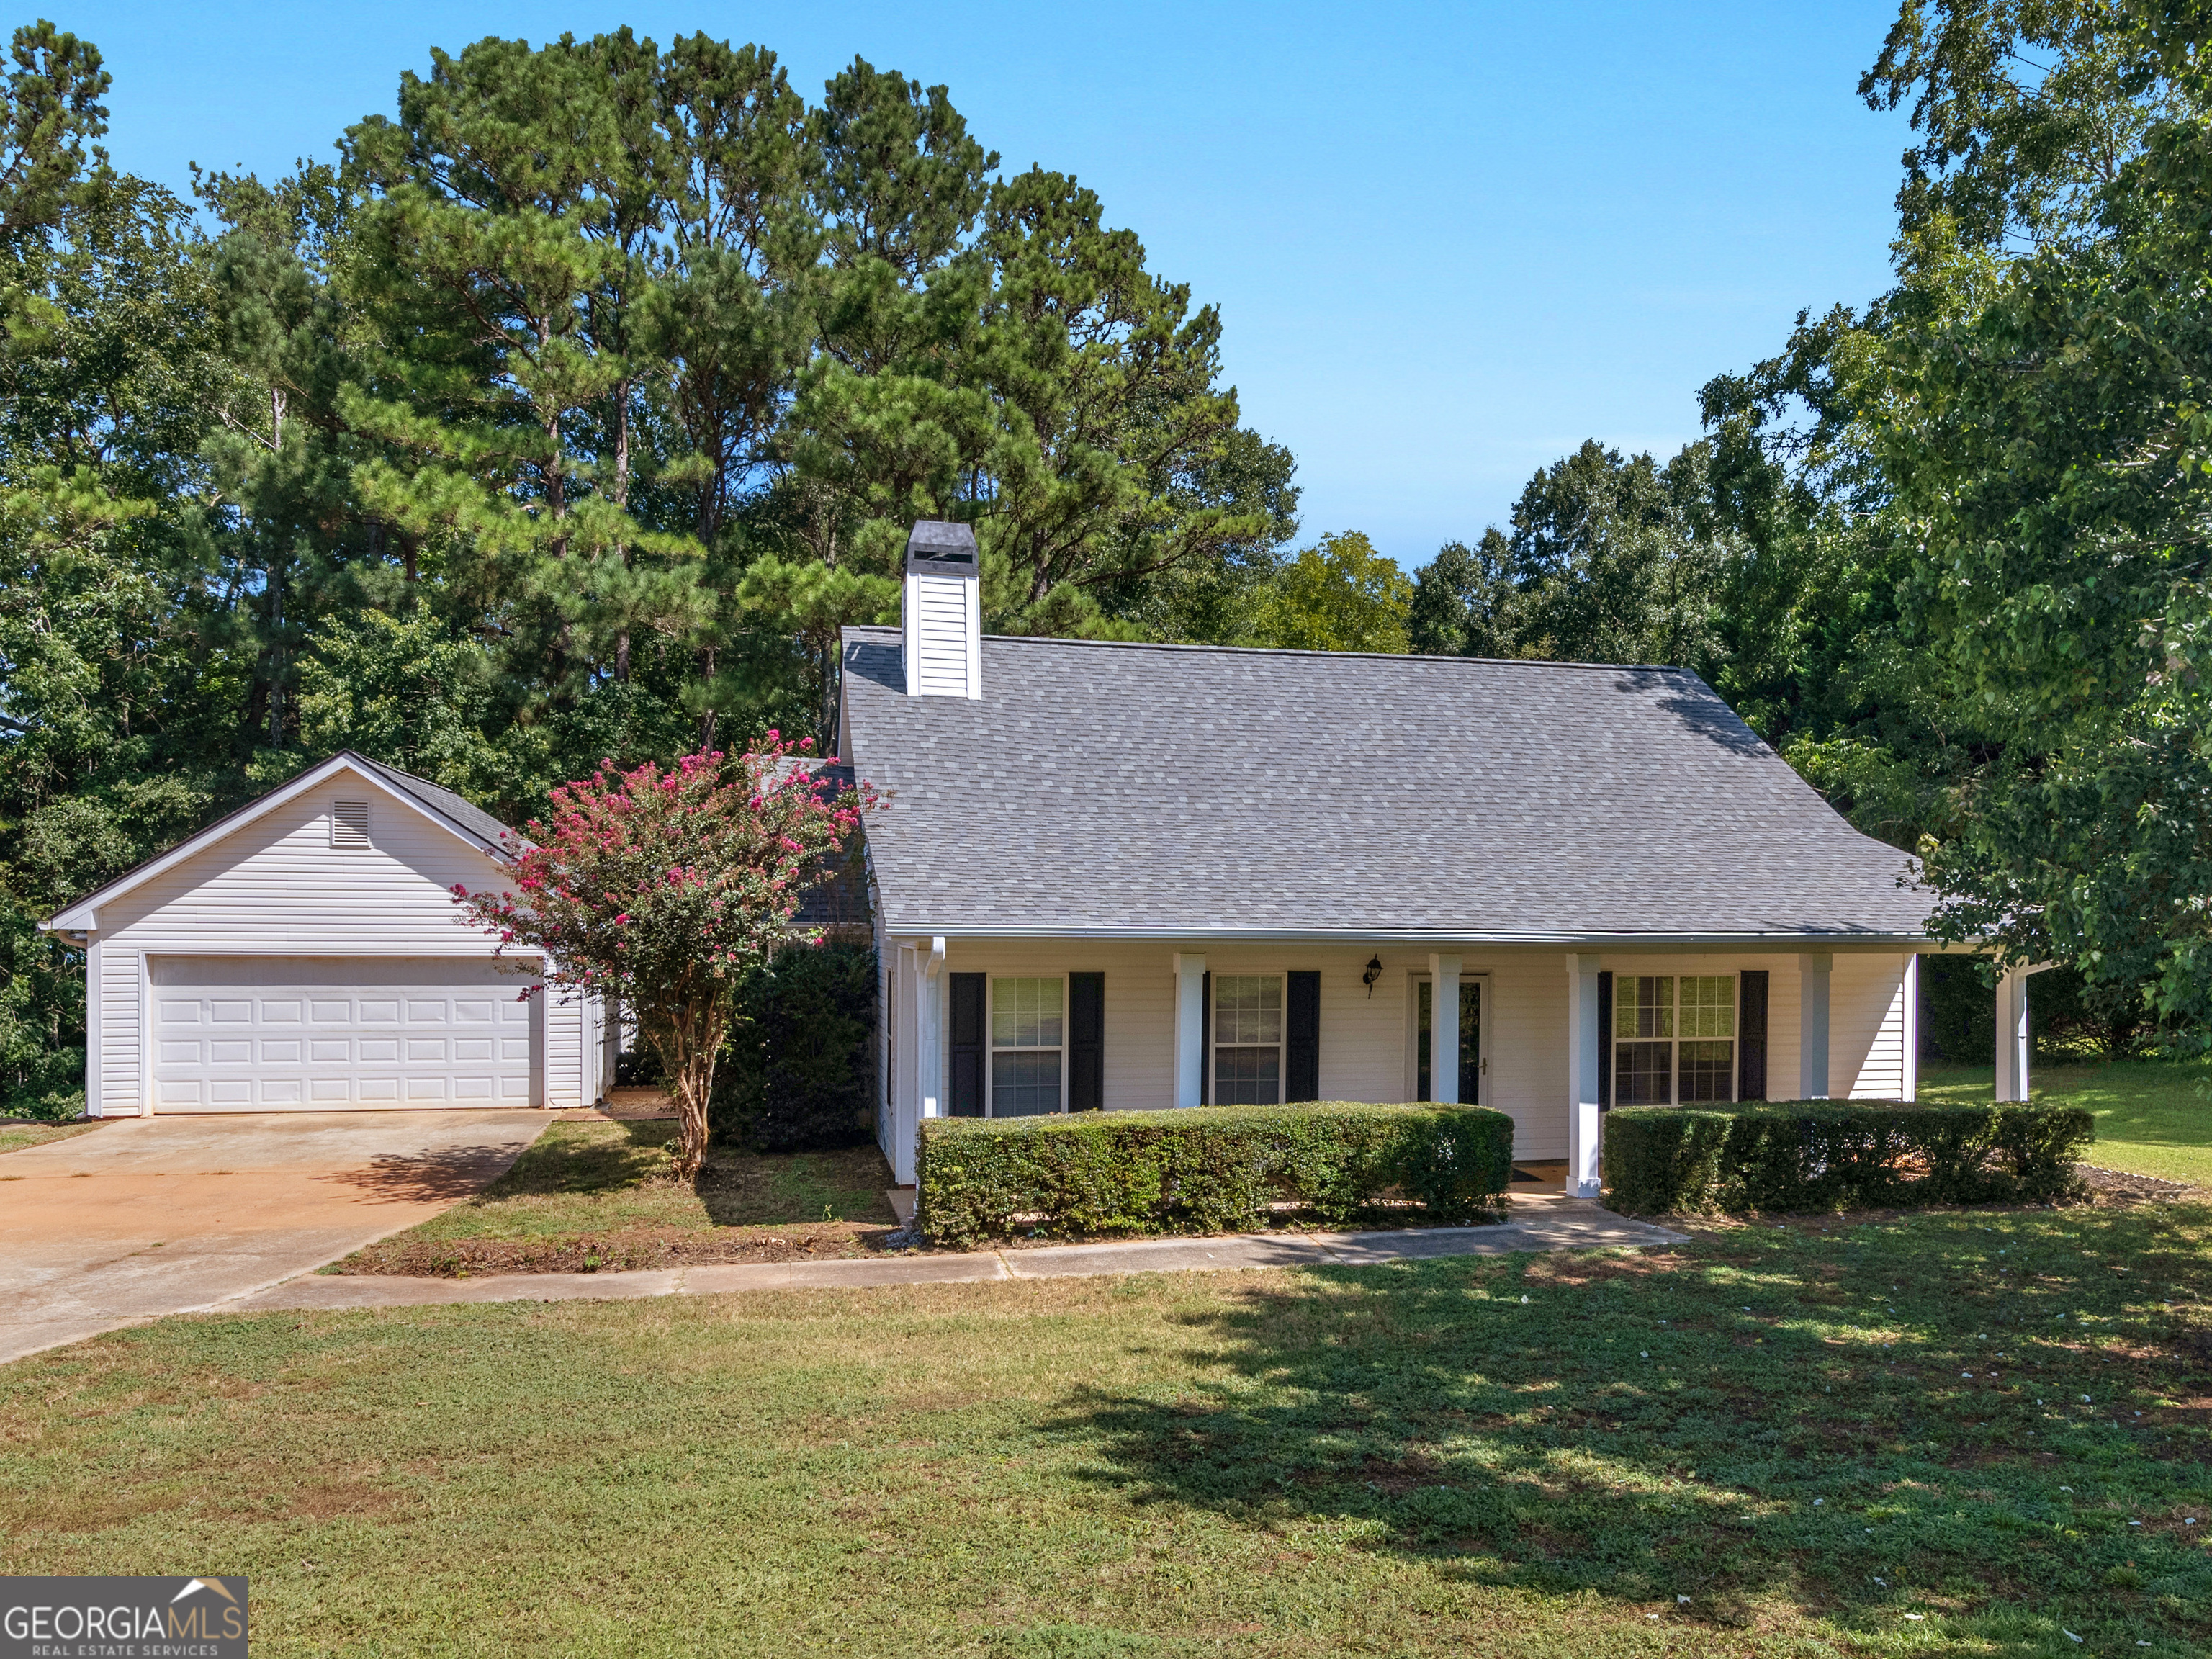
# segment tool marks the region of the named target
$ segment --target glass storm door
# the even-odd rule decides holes
[[[1467,1104],[1480,1104],[1483,1067],[1481,1054],[1481,981],[1463,978],[1459,982],[1459,1102]],[[1417,1099],[1425,1102],[1431,1099],[1434,981],[1425,978],[1417,981]]]

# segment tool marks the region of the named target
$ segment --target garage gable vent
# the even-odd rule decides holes
[[[331,822],[331,845],[334,848],[362,848],[368,847],[368,804],[364,801],[339,800],[334,803]]]

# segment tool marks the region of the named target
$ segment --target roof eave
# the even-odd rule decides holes
[[[1855,928],[1680,933],[1559,930],[1483,931],[1370,928],[1202,928],[1162,927],[1032,927],[912,921],[886,920],[885,933],[902,937],[1022,940],[1051,939],[1098,940],[1220,941],[1227,943],[1408,944],[1436,947],[1522,945],[1608,949],[1698,947],[1750,949],[1834,945],[1938,951],[1970,946],[1944,941],[1925,933]]]

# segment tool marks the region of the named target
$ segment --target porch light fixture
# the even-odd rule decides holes
[[[1382,965],[1378,956],[1371,957],[1362,978],[1362,982],[1366,987],[1368,997],[1371,1000],[1374,987],[1382,972]]]

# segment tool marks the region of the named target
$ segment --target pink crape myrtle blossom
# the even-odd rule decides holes
[[[529,840],[509,845],[513,886],[498,890],[452,890],[468,918],[509,946],[544,954],[546,985],[617,998],[632,1011],[672,1080],[682,1130],[678,1175],[692,1179],[704,1161],[714,1063],[732,1018],[739,981],[797,934],[792,924],[805,893],[842,868],[864,813],[876,805],[866,785],[843,787],[826,772],[836,761],[811,754],[811,739],[788,744],[773,731],[759,750],[732,757],[710,750],[684,757],[667,772],[650,764],[621,774],[609,762],[590,779],[554,790],[551,822],[527,824]]]

